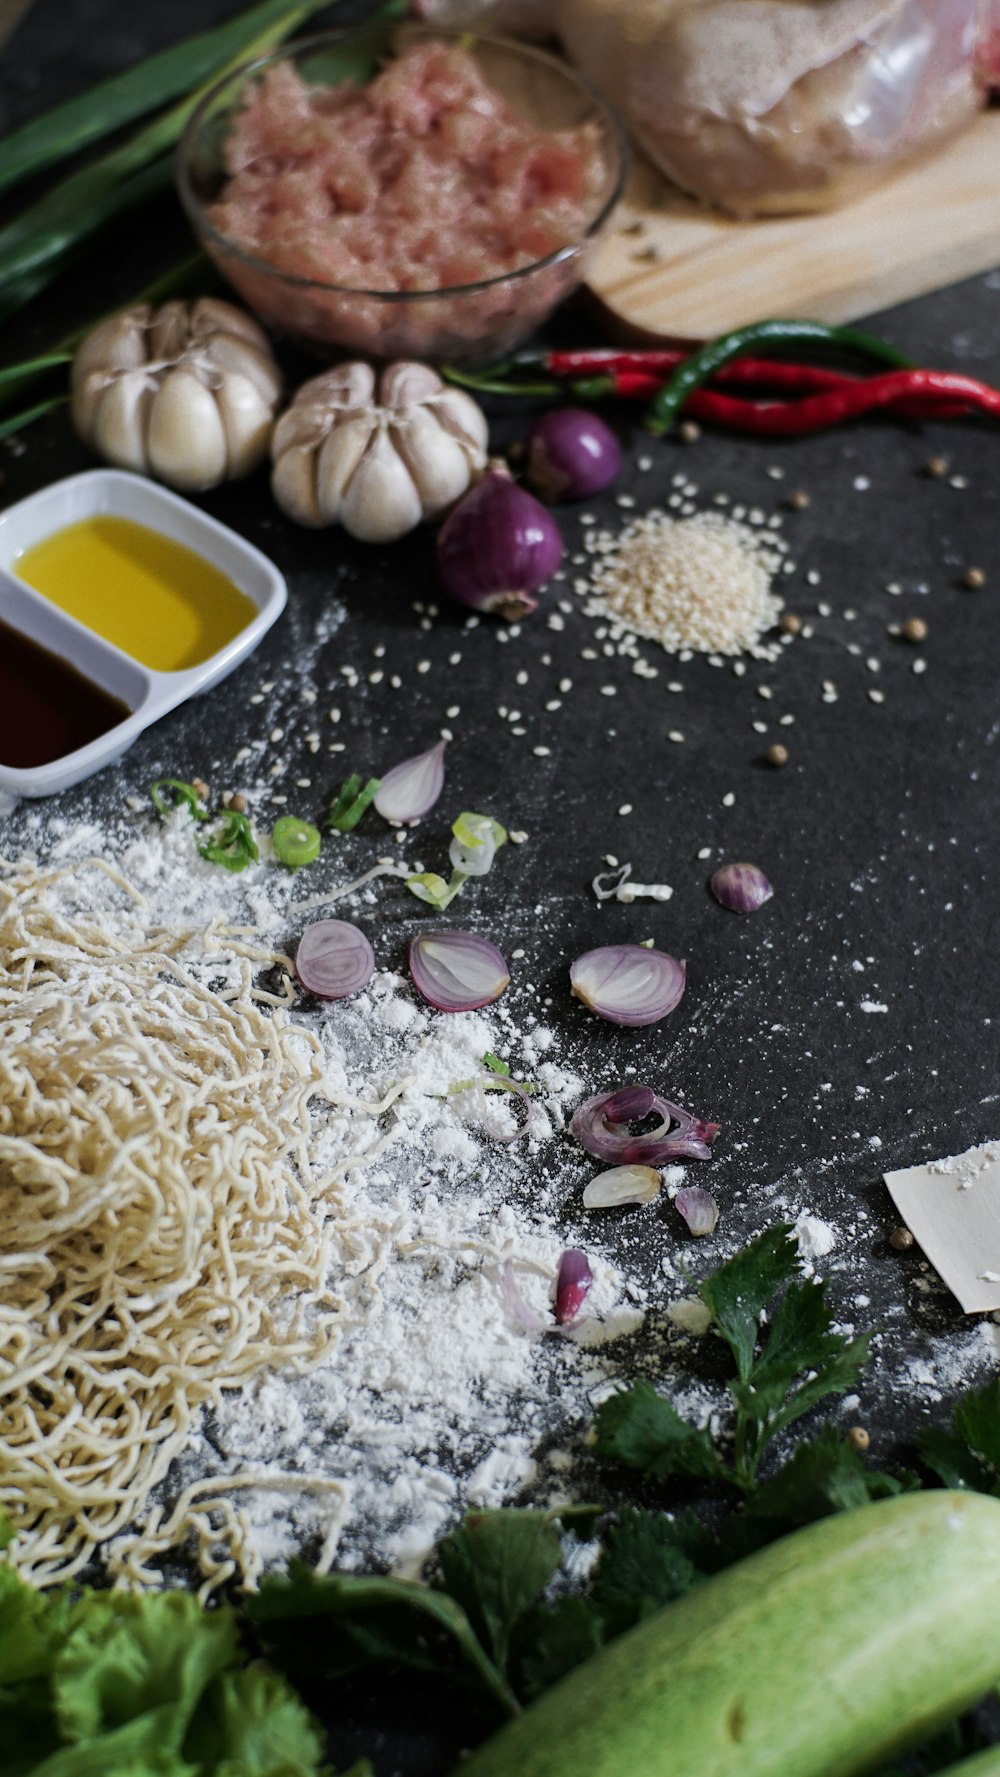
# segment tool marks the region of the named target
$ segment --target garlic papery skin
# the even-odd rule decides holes
[[[80,344],[72,368],[72,411],[76,429],[85,442],[113,465],[152,476],[183,492],[199,492],[250,473],[266,456],[283,382],[266,336],[256,321],[232,304],[204,297],[193,304],[173,300],[157,308],[141,303],[100,323]]]
[[[344,363],[304,384],[274,429],[272,491],[278,504],[295,522],[314,527],[338,523],[359,540],[376,543],[391,542],[453,505],[486,467],[488,430],[483,412],[466,392],[446,385],[434,370],[420,363],[396,362],[376,373],[365,363]]]

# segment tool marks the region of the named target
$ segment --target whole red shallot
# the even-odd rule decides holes
[[[586,498],[611,486],[621,472],[622,454],[620,443],[604,420],[586,410],[568,407],[547,410],[533,425],[527,440],[527,481],[543,500],[552,502]]]
[[[537,607],[536,592],[558,568],[565,552],[559,529],[545,507],[501,470],[490,470],[454,508],[440,530],[437,545],[438,571],[445,591],[459,603],[515,621]]]

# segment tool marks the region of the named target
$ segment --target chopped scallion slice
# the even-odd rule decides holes
[[[275,823],[271,837],[274,853],[279,862],[293,869],[308,865],[318,856],[321,845],[321,834],[316,827],[293,816],[283,816]]]
[[[201,799],[193,784],[172,778],[165,778],[156,781],[151,788],[151,798],[158,812],[165,816],[182,806],[186,807],[194,818],[199,821],[205,821],[210,817],[201,805]],[[165,794],[166,790],[173,793],[172,798]]]

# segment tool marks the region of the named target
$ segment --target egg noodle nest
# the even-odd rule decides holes
[[[3,1557],[36,1585],[52,1584],[79,1571],[98,1550],[120,1584],[158,1583],[149,1558],[194,1532],[202,1565],[216,1582],[240,1565],[240,1516],[227,1495],[262,1477],[225,1477],[187,1489],[169,1519],[149,1497],[187,1441],[199,1409],[267,1365],[303,1369],[319,1361],[346,1328],[364,1319],[363,1290],[344,1302],[328,1279],[378,1269],[377,1244],[345,1213],[342,1173],[377,1153],[347,1157],[324,1174],[313,1164],[311,1102],[358,1108],[326,1086],[322,1045],[286,1015],[292,987],[286,975],[283,996],[259,991],[254,979],[266,965],[291,966],[233,927],[173,931],[143,919],[144,899],[102,859],[65,871],[0,862],[0,1509],[16,1532]],[[81,870],[100,869],[128,899],[110,915],[79,912]]]

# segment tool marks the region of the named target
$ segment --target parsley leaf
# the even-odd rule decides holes
[[[841,1436],[836,1426],[827,1423],[814,1438],[799,1444],[787,1462],[767,1481],[759,1485],[749,1499],[747,1509],[757,1519],[773,1521],[779,1534],[839,1511],[852,1509],[875,1499],[888,1497],[905,1490],[908,1483],[867,1467],[862,1455]]]
[[[595,1425],[597,1451],[658,1479],[679,1475],[726,1479],[726,1472],[715,1452],[709,1430],[693,1426],[683,1419],[670,1402],[656,1392],[648,1382],[640,1380],[628,1389],[611,1396],[598,1407]]]
[[[575,1595],[562,1595],[552,1602],[539,1604],[522,1620],[518,1635],[519,1651],[516,1663],[516,1688],[519,1696],[526,1702],[550,1687],[603,1646],[606,1638],[601,1615],[591,1599]]]
[[[198,852],[208,862],[218,864],[232,873],[241,873],[251,861],[257,861],[259,854],[251,825],[246,815],[234,810],[228,810],[223,815],[217,827],[206,842],[198,844]]]

